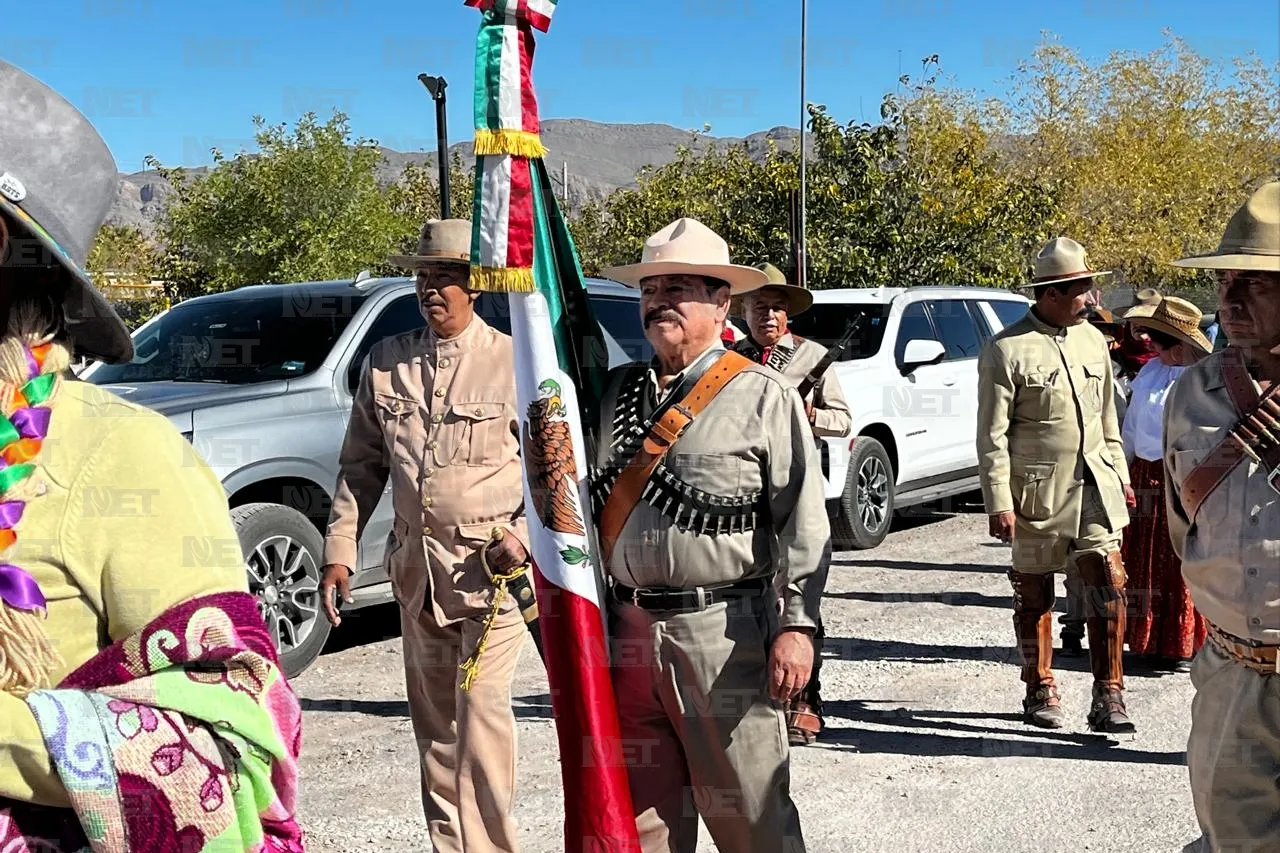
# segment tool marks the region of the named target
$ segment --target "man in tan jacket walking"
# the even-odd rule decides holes
[[[340,470],[325,545],[322,596],[331,623],[339,625],[331,589],[350,601],[348,587],[361,533],[390,479],[395,519],[385,558],[401,617],[409,706],[420,753],[423,805],[433,848],[441,853],[515,853],[517,830],[511,818],[514,789],[516,730],[510,700],[511,681],[526,633],[519,611],[509,596],[491,627],[474,682],[465,690],[460,665],[477,650],[495,591],[480,558],[483,549],[491,571],[509,571],[528,560],[511,338],[489,327],[472,309],[476,294],[468,289],[471,224],[463,220],[432,221],[422,231],[417,255],[392,257],[392,263],[416,270],[417,293],[428,327],[376,343],[364,365],[340,459]]]
[[[1010,578],[1014,589],[1014,623],[1019,642],[1026,693],[1023,705],[1026,721],[1040,727],[1061,728],[1064,718],[1052,670],[1054,574],[1073,561],[1084,586],[1084,607],[1094,685],[1088,724],[1095,731],[1119,734],[1133,733],[1123,700],[1124,572],[1119,545],[1134,501],[1117,421],[1114,384],[1103,334],[1086,322],[1094,278],[1108,274],[1090,269],[1082,246],[1069,238],[1055,238],[1035,258],[1034,305],[1027,315],[986,343],[979,361],[979,407],[977,439],[982,487],[992,535],[1013,545]]]

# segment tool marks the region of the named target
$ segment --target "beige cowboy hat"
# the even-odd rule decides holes
[[[788,283],[783,273],[774,265],[766,262],[758,267],[767,277],[766,283],[735,297],[731,305],[731,313],[742,317],[744,309],[743,303],[746,296],[752,292],[775,291],[783,294],[788,300],[787,315],[794,317],[809,309],[813,303],[813,295],[807,288]]]
[[[1032,281],[1018,286],[1018,289],[1031,289],[1044,285],[1061,283],[1090,278],[1099,278],[1113,276],[1113,270],[1094,270],[1090,268],[1086,251],[1083,246],[1071,238],[1058,237],[1049,241],[1040,251],[1034,259]]]
[[[393,255],[387,261],[394,266],[415,270],[427,266],[444,263],[469,263],[472,234],[472,224],[469,220],[455,219],[442,220],[432,219],[426,222],[421,230],[416,255]]]
[[[1202,313],[1198,307],[1189,301],[1176,297],[1165,297],[1155,305],[1151,314],[1131,318],[1132,325],[1162,332],[1200,350],[1206,354],[1212,351],[1213,345],[1200,328]]]
[[[634,264],[606,268],[601,271],[602,276],[636,288],[644,277],[662,275],[693,275],[712,277],[729,283],[731,295],[746,292],[767,283],[767,275],[757,268],[730,263],[729,248],[726,241],[702,223],[692,218],[680,218],[645,240],[641,262]]]
[[[1186,257],[1172,262],[1176,267],[1209,269],[1280,271],[1280,181],[1270,181],[1254,192],[1229,220],[1217,250],[1210,254]]]
[[[1120,316],[1122,321],[1127,321],[1142,317],[1151,317],[1164,297],[1154,288],[1142,288],[1135,296],[1135,303],[1123,312]]]

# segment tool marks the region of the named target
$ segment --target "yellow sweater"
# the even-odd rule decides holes
[[[16,529],[18,542],[6,557],[35,576],[49,603],[45,628],[65,664],[54,676],[55,683],[108,645],[131,634],[170,607],[191,597],[216,592],[247,590],[246,573],[224,491],[216,477],[181,434],[161,415],[127,402],[91,384],[69,379],[61,383],[35,476],[47,482],[47,493],[30,501]],[[0,692],[0,796],[55,806],[68,806],[66,793],[54,770],[33,716],[24,700]]]

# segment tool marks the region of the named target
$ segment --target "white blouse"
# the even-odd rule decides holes
[[[1186,368],[1181,366],[1167,366],[1154,357],[1142,367],[1131,384],[1131,394],[1122,427],[1122,438],[1127,459],[1132,462],[1135,456],[1147,461],[1160,461],[1163,457],[1163,414],[1166,398],[1175,381]]]

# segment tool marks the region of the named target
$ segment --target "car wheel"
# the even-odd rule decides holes
[[[248,567],[249,590],[258,599],[259,609],[279,653],[282,667],[289,678],[297,677],[315,661],[326,643],[331,627],[321,608],[319,589],[323,543],[320,533],[306,516],[292,508],[272,503],[250,503],[232,509],[231,514]]]
[[[879,545],[887,535],[894,514],[894,488],[892,463],[883,445],[872,437],[859,437],[855,442],[848,467],[845,487],[840,499],[840,506],[833,525],[833,537],[838,548],[856,550],[870,549]]]

